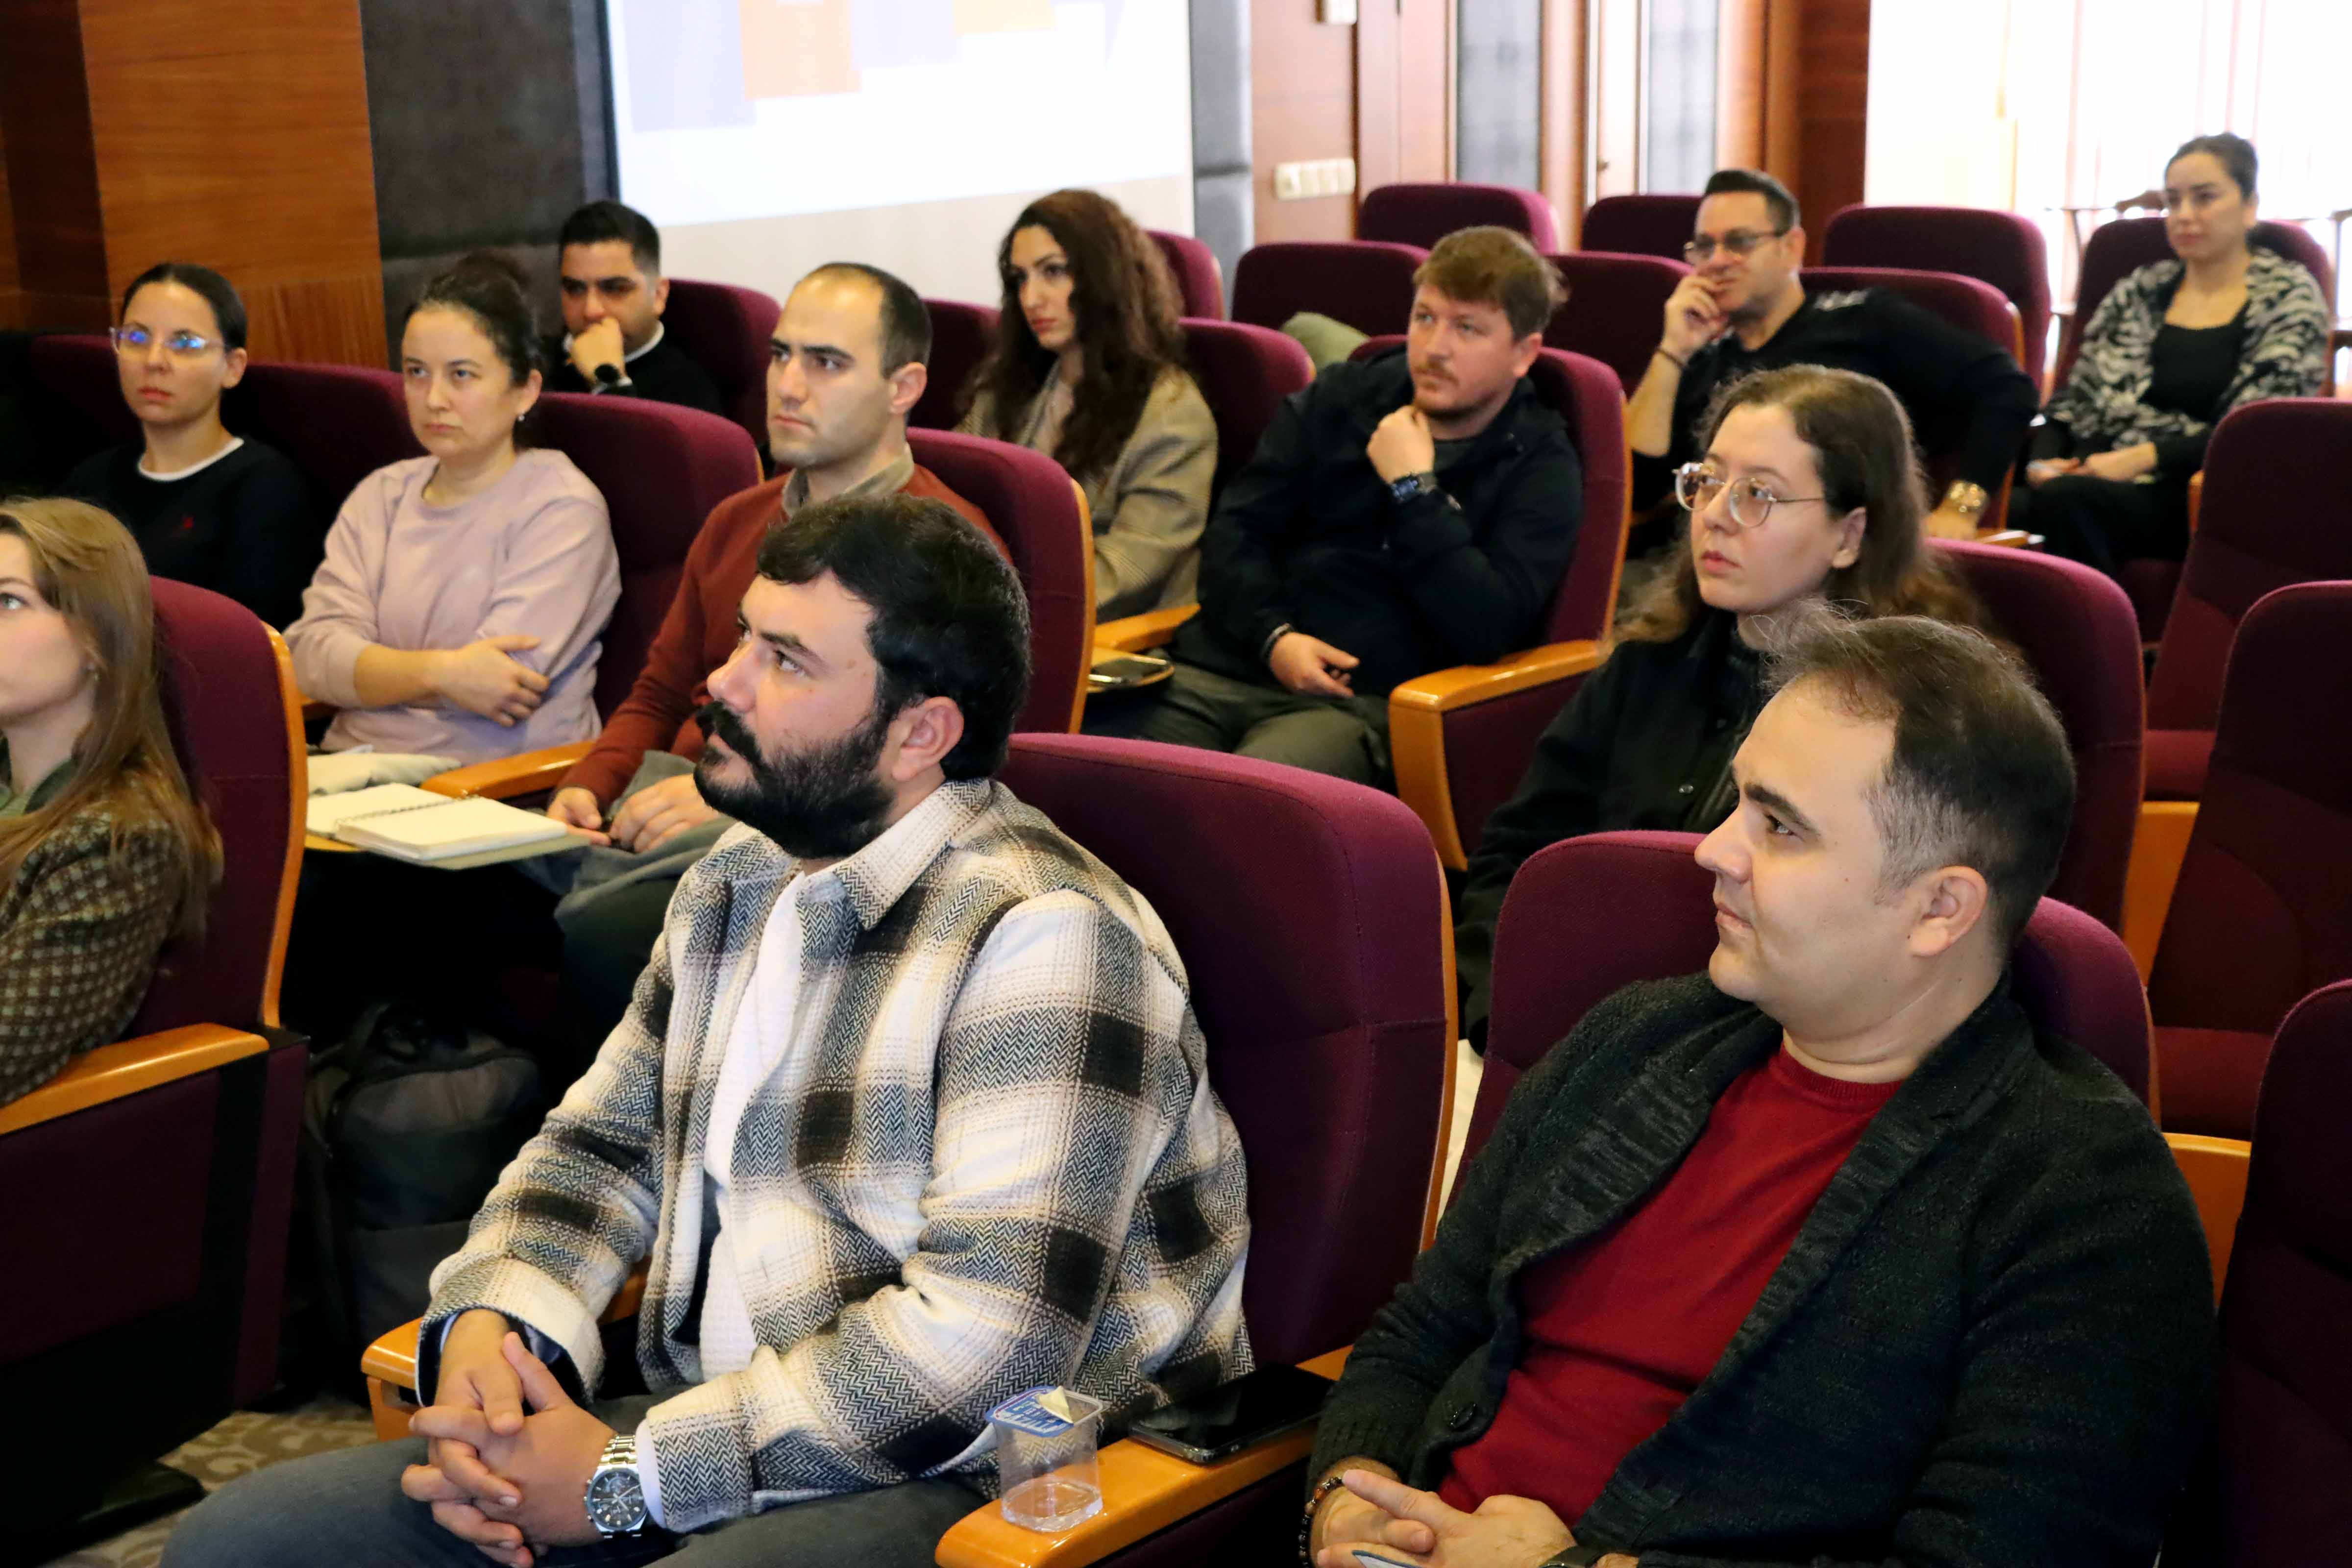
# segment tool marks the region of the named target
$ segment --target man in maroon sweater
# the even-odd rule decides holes
[[[906,437],[906,416],[926,388],[931,325],[920,298],[899,278],[857,263],[832,263],[805,276],[788,297],[772,339],[767,397],[770,444],[780,475],[715,507],[688,552],[680,585],[629,697],[611,716],[591,752],[568,772],[547,810],[604,847],[583,857],[572,893],[557,910],[564,931],[564,968],[584,1047],[592,1048],[625,1009],[677,879],[728,824],[700,796],[691,769],[706,740],[697,712],[710,700],[705,678],[726,661],[738,641],[737,608],[753,576],[757,552],[769,529],[809,503],[845,494],[901,491],[946,502],[1004,547],[980,510],[915,463]]]

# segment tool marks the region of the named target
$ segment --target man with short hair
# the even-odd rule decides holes
[[[548,390],[634,396],[722,414],[721,395],[710,374],[667,337],[662,317],[668,299],[669,280],[662,275],[659,233],[643,215],[616,201],[602,200],[583,206],[569,216],[559,234],[559,268],[565,335],[550,348]]]
[[[1376,784],[1389,779],[1387,693],[1397,684],[1443,668],[1492,660],[1532,643],[1573,550],[1582,504],[1580,466],[1563,424],[1526,381],[1561,291],[1556,272],[1520,235],[1482,226],[1446,236],[1419,270],[1405,347],[1366,362],[1333,364],[1283,405],[1248,467],[1229,483],[1202,538],[1199,613],[1175,637],[1173,678],[1142,694],[1091,703],[1087,728],[1264,758]]]
[[[524,1565],[547,1550],[609,1543],[595,1561],[929,1565],[940,1534],[984,1500],[991,1408],[1035,1384],[1067,1386],[1129,1414],[1206,1391],[1251,1368],[1240,1300],[1248,1232],[1242,1149],[1211,1085],[1182,963],[1150,904],[995,780],[1029,679],[1024,592],[1003,557],[940,501],[867,493],[818,503],[768,535],[739,607],[742,637],[710,679],[700,788],[740,821],[680,885],[625,1022],[491,1192],[460,1251],[439,1266],[420,1339],[415,1437],[272,1468],[221,1491],[182,1523],[168,1548],[173,1567],[337,1563]],[[649,1269],[635,1335],[649,1395],[584,1405],[604,1374],[597,1317],[637,1262]]]
[[[859,263],[833,263],[807,274],[788,296],[771,345],[768,434],[778,477],[720,502],[690,545],[677,594],[629,696],[612,714],[591,750],[564,776],[547,810],[602,845],[562,867],[530,863],[540,875],[570,876],[557,917],[564,931],[565,992],[580,1042],[592,1047],[621,1016],[680,875],[730,826],[700,793],[694,767],[707,739],[699,720],[710,700],[703,673],[723,664],[737,642],[736,607],[751,581],[761,538],[808,504],[841,496],[903,493],[942,500],[995,540],[981,511],[915,462],[906,437],[906,416],[925,388],[931,334],[927,309],[903,279]]]
[[[1628,437],[1633,457],[1633,504],[1637,515],[1661,507],[1670,495],[1675,468],[1700,456],[1696,446],[1706,409],[1720,388],[1753,371],[1809,363],[1870,374],[1895,392],[1927,449],[1957,449],[1960,469],[1927,521],[1931,534],[1971,538],[1980,524],[1996,523],[1986,509],[2016,460],[2038,405],[2035,385],[2009,349],[1961,330],[1889,289],[1809,293],[1798,277],[1807,244],[1797,203],[1780,181],[1758,171],[1727,168],[1710,176],[1685,255],[1694,269],[1675,289],[1665,306],[1664,334],[1627,407]],[[1674,521],[1654,514],[1634,530],[1628,558],[1649,555],[1680,537],[1680,510],[1666,507]]]
[[[2205,1241],[2186,1184],[2142,1103],[2087,1052],[2042,1029],[2011,992],[2010,955],[2055,868],[2072,816],[2073,766],[2059,721],[2011,660],[1979,634],[1920,617],[1891,617],[1820,626],[1777,661],[1779,685],[1733,762],[1739,805],[1696,852],[1713,876],[1717,942],[1706,974],[1631,986],[1599,1005],[1517,1086],[1487,1144],[1466,1166],[1432,1250],[1357,1344],[1319,1422],[1309,1530],[1320,1568],[1355,1568],[1354,1544],[1417,1563],[1662,1568],[1850,1564],[2146,1565],[2215,1407],[2213,1298]]]

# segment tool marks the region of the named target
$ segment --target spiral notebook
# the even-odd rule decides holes
[[[516,858],[515,851],[551,852],[578,842],[562,824],[546,816],[480,796],[455,799],[401,784],[386,784],[344,794],[312,797],[307,804],[306,826],[310,832],[370,850],[418,863],[439,863],[487,855]]]

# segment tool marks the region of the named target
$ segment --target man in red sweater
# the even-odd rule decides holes
[[[611,716],[592,750],[564,776],[547,810],[603,847],[581,858],[571,891],[556,912],[564,931],[564,970],[584,1047],[593,1048],[625,1010],[677,879],[729,825],[699,795],[691,771],[706,740],[696,712],[710,700],[706,675],[725,663],[738,641],[738,606],[754,574],[756,553],[769,529],[809,503],[848,494],[900,492],[945,501],[1004,548],[980,510],[915,463],[906,437],[907,415],[924,392],[932,332],[920,298],[901,279],[859,263],[832,263],[803,277],[786,301],[771,344],[767,427],[779,477],[719,503],[690,547],[678,590],[629,697]]]

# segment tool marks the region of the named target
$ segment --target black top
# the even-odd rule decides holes
[[[718,385],[705,368],[688,356],[667,332],[652,348],[625,364],[625,383],[605,390],[583,378],[571,361],[560,336],[548,342],[545,354],[551,369],[544,381],[550,391],[574,393],[589,393],[637,397],[691,407],[713,414],[724,414]]]
[[[2242,308],[2230,321],[2215,327],[2194,329],[2166,323],[2159,328],[2151,350],[2151,380],[2145,402],[2155,408],[2186,415],[2210,425],[2215,423],[2224,396],[2238,372],[2245,338],[2245,312]],[[2185,475],[2201,467],[2210,428],[2195,435],[2167,437],[2156,441],[2159,467],[2168,472]]]
[[[1514,796],[1488,817],[1469,867],[1456,917],[1456,963],[1463,1032],[1482,1045],[1489,1008],[1493,942],[1496,919],[1511,881],[1527,858],[1552,843],[1590,833],[1626,829],[1709,832],[1726,818],[1733,803],[1729,763],[1763,705],[1761,659],[1736,635],[1737,616],[1710,609],[1685,634],[1671,642],[1621,642],[1545,730]]]
[[[1532,643],[1573,551],[1581,508],[1581,467],[1562,423],[1522,379],[1501,411],[1463,450],[1437,458],[1438,489],[1399,503],[1365,455],[1376,425],[1413,397],[1403,349],[1366,361],[1334,364],[1281,405],[1250,463],[1229,482],[1202,537],[1199,613],[1181,629],[1171,649],[1179,659],[1235,679],[1274,684],[1263,655],[1271,633],[1286,623],[1359,658],[1351,686],[1358,695],[1379,695],[1412,678],[1457,664],[1488,662]]]
[[[1573,1530],[1579,1541],[1636,1556],[1643,1568],[1987,1564],[2145,1568],[2217,1411],[2217,1354],[2208,1248],[2186,1183],[2146,1109],[2116,1077],[2074,1044],[2037,1030],[2003,981],[1874,1115],[1715,1367],[1656,1434],[1631,1449]],[[1527,1340],[1519,1285],[1529,1267],[1601,1237],[1682,1164],[1727,1088],[1780,1047],[1780,1025],[1696,976],[1631,986],[1600,1004],[1517,1083],[1488,1142],[1468,1161],[1433,1243],[1356,1344],[1320,1417],[1309,1478],[1355,1455],[1387,1462],[1415,1488],[1437,1487],[1457,1450],[1488,1430]]]
[[[89,501],[119,518],[137,539],[151,574],[216,591],[245,605],[270,626],[282,628],[299,616],[303,593],[322,557],[327,517],[317,509],[300,471],[278,450],[248,437],[236,449],[182,478],[155,479],[139,471],[144,443],[131,443],[90,457],[75,468],[60,488],[61,493]]]
[[[1759,348],[1750,352],[1730,332],[1694,353],[1677,387],[1669,451],[1663,458],[1633,453],[1633,507],[1643,512],[1668,497],[1675,468],[1699,457],[1699,433],[1707,407],[1720,387],[1753,371],[1808,363],[1867,374],[1887,384],[1909,414],[1921,448],[1959,452],[1958,476],[1994,492],[2015,461],[2039,405],[2036,386],[2005,348],[1962,330],[1890,289],[1808,293],[1796,312]],[[1645,528],[1629,553],[1643,553],[1664,541],[1664,531]]]

